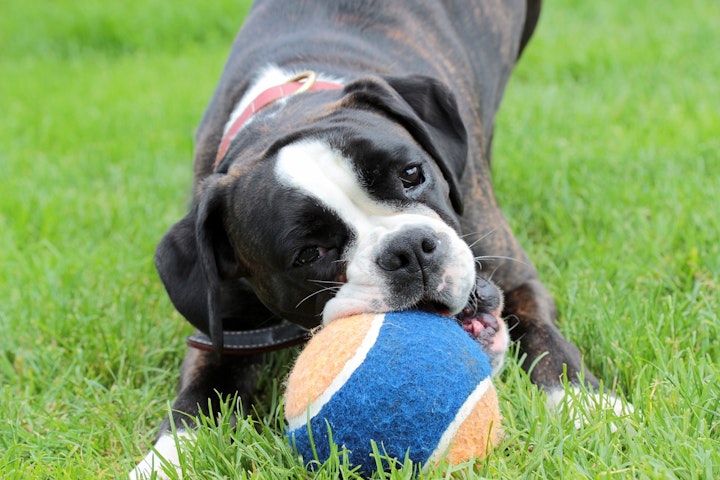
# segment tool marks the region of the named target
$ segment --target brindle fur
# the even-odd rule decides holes
[[[490,174],[490,154],[495,118],[509,75],[534,30],[540,12],[540,0],[488,0],[480,2],[455,2],[446,9],[437,2],[411,2],[303,1],[267,0],[256,3],[237,37],[220,82],[197,131],[194,170],[194,202],[197,206],[203,193],[203,181],[211,174],[223,129],[235,104],[268,62],[292,70],[313,70],[342,78],[375,75],[421,74],[436,78],[448,86],[458,100],[459,112],[467,130],[469,157],[461,179],[464,209],[460,222],[476,257],[483,259],[480,274],[489,274],[505,293],[505,315],[525,360],[525,368],[536,363],[530,375],[533,382],[544,388],[559,387],[565,367],[570,381],[576,382],[583,365],[577,348],[565,340],[555,325],[556,313],[554,302],[539,280],[534,266],[518,244],[494,197]],[[257,366],[264,356],[222,357],[190,348],[184,361],[178,396],[173,406],[176,423],[198,413],[198,409],[218,400],[216,392],[239,395],[248,413],[256,383]],[[240,288],[222,301],[222,308],[232,311],[233,323],[225,328],[246,328],[275,321],[249,288]],[[175,242],[173,246],[194,259],[191,246]],[[584,372],[585,381],[595,387],[599,383],[590,373]],[[189,266],[183,274],[199,279],[199,273]],[[254,135],[282,135],[288,132],[255,131]],[[234,165],[233,176],[242,175],[243,165]],[[207,308],[200,297],[197,309]],[[302,115],[302,108],[289,114]]]

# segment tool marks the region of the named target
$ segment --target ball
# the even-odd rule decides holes
[[[305,461],[327,460],[331,451],[331,441],[341,448],[347,448],[350,462],[361,467],[361,472],[370,474],[376,470],[376,460],[371,456],[373,440],[381,454],[403,461],[407,457],[424,468],[445,459],[454,464],[473,458],[483,458],[500,439],[500,415],[497,394],[491,381],[492,367],[481,347],[454,319],[423,312],[409,311],[360,315],[334,320],[314,335],[298,358],[286,384],[285,405],[288,439]]]

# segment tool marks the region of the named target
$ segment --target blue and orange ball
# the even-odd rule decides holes
[[[480,346],[453,319],[422,312],[411,311],[381,314],[358,315],[333,321],[313,337],[298,358],[287,382],[285,405],[289,439],[306,462],[314,460],[326,461],[331,451],[330,440],[340,447],[349,450],[350,461],[368,475],[376,469],[376,462],[372,455],[372,441],[376,443],[380,452],[401,461],[408,456],[415,464],[430,465],[445,459],[454,464],[473,458],[482,458],[500,441],[500,414],[496,392],[491,380],[492,370],[488,359]]]

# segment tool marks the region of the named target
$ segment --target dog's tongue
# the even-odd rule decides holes
[[[471,318],[463,321],[463,328],[472,336],[477,338],[486,328],[479,319],[475,318]]]
[[[498,327],[497,320],[492,315],[485,313],[479,313],[471,316],[465,316],[462,320],[462,325],[465,330],[476,339],[493,336],[497,332]]]

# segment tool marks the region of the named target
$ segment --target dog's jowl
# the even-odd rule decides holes
[[[532,33],[539,14],[539,0],[431,1],[399,0],[390,2],[261,0],[255,4],[238,35],[220,81],[197,131],[192,208],[167,233],[156,250],[156,266],[174,306],[195,328],[181,372],[178,396],[172,407],[177,427],[219,400],[218,394],[238,395],[248,412],[256,381],[254,365],[273,352],[304,341],[308,329],[350,314],[420,309],[454,316],[487,350],[496,369],[500,366],[510,337],[518,341],[526,366],[534,365],[530,379],[556,398],[564,374],[575,384],[583,368],[578,350],[564,339],[554,323],[555,307],[533,266],[516,241],[495,200],[490,177],[490,150],[495,118],[508,77]],[[161,425],[155,451],[175,464],[180,453],[169,434],[169,419]],[[136,478],[162,468],[154,451],[130,475]],[[590,372],[583,372],[584,381],[591,387],[599,384]],[[180,434],[192,440],[191,430]]]

